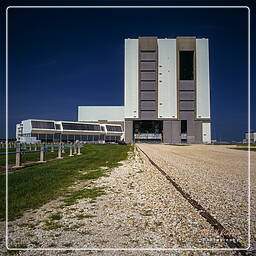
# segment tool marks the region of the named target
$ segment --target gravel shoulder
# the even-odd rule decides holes
[[[73,191],[99,188],[105,192],[94,198],[81,198],[71,205],[63,205],[64,197],[51,202],[36,210],[28,212],[21,218],[9,223],[9,244],[14,247],[39,248],[125,248],[132,248],[136,251],[83,251],[79,252],[71,251],[38,251],[37,254],[33,251],[19,251],[18,255],[166,255],[234,255],[234,252],[216,251],[181,251],[150,251],[150,248],[227,248],[226,244],[212,227],[176,190],[159,171],[154,168],[144,156],[135,149],[135,153],[130,154],[129,159],[122,162],[122,166],[107,171],[107,175],[96,179],[75,184],[69,189]],[[229,194],[227,190],[227,182],[231,178],[225,173],[221,178],[220,163],[216,161],[217,166],[213,169],[216,174],[210,174],[214,160],[209,155],[210,166],[206,174],[204,172],[206,163],[202,164],[201,168],[197,174],[199,164],[200,154],[205,154],[205,149],[201,150],[199,155],[193,150],[188,161],[181,151],[191,147],[180,147],[176,150],[170,146],[170,152],[167,145],[138,145],[148,152],[157,163],[169,169],[176,179],[183,186],[198,200],[222,221],[232,216],[231,221],[227,219],[225,225],[241,239],[245,239],[246,225],[244,217],[247,212],[244,202],[246,197],[245,193],[246,175],[236,170],[233,174],[235,181],[229,183],[232,190]],[[231,192],[236,190],[241,184],[241,189],[237,193],[238,199],[233,195],[233,202],[229,201]],[[232,169],[233,164],[231,160],[225,165]],[[220,202],[226,202],[225,208],[219,207]],[[242,215],[241,225],[236,222]],[[205,184],[208,179],[213,179],[209,184]],[[245,163],[239,162],[242,169]],[[238,150],[237,154],[245,153]],[[217,149],[217,155],[222,155]],[[4,236],[4,229],[0,231]],[[220,192],[226,184],[224,191]],[[224,210],[228,215],[222,213]],[[232,188],[239,181],[238,185]],[[2,221],[1,226],[5,226]],[[143,248],[147,250],[140,251]]]

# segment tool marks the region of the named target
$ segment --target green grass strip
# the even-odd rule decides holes
[[[247,151],[250,149],[248,147],[244,147],[236,148],[233,147],[229,149],[242,150]],[[256,148],[252,148],[251,146],[250,151],[256,151]]]
[[[86,179],[86,173],[84,178],[81,172],[86,172],[92,170],[98,170],[101,166],[105,166],[111,168],[118,166],[118,162],[126,159],[131,146],[129,145],[115,145],[108,144],[104,145],[87,145],[82,148],[82,156],[67,157],[61,160],[46,163],[22,169],[8,175],[9,184],[8,188],[9,194],[8,208],[9,214],[9,220],[13,220],[23,215],[24,211],[37,208],[52,200],[57,198],[63,194],[67,187],[71,185],[75,181],[79,179]],[[5,175],[0,175],[0,219],[5,220]],[[97,171],[90,176],[88,173],[88,179],[99,177],[102,175],[101,171]],[[69,198],[72,201],[76,200],[79,195],[74,195]],[[81,195],[87,197],[89,192],[90,191],[84,191],[87,195]],[[91,194],[91,198],[94,198],[95,191]],[[97,191],[97,196],[101,194],[101,191]]]

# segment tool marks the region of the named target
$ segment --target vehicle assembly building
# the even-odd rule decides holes
[[[133,143],[137,141],[150,141],[168,143],[211,143],[210,95],[208,39],[192,37],[178,37],[174,39],[162,39],[155,37],[140,37],[136,39],[125,39],[125,72],[124,83],[125,89],[124,106],[78,106],[78,122],[69,122],[53,121],[50,129],[43,127],[39,128],[33,127],[33,120],[24,120],[31,123],[31,131],[26,134],[37,134],[36,138],[45,140],[42,134],[51,134],[54,125],[55,137],[61,136],[61,140],[68,141],[77,140],[90,141],[92,137],[94,141],[116,141],[124,138],[126,143]],[[17,126],[17,132],[21,126],[24,131],[18,136],[23,137],[26,123],[22,123]],[[97,128],[88,129],[88,125]],[[113,128],[112,133],[108,126]],[[43,122],[47,120],[36,120]]]
[[[211,143],[210,97],[209,66],[208,39],[199,39],[195,37],[178,37],[175,39],[160,39],[156,37],[140,37],[137,39],[125,39],[125,75],[124,79],[125,93],[125,102],[124,106],[93,106],[79,106],[78,111],[78,121],[95,121],[120,123],[124,123],[125,142],[132,143],[138,140],[140,141],[147,140],[161,141],[165,143]]]

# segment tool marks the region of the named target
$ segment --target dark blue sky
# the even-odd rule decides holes
[[[15,124],[22,120],[31,118],[65,120],[77,120],[77,105],[124,105],[124,39],[142,36],[156,36],[162,38],[173,38],[177,36],[193,36],[209,38],[210,54],[211,109],[212,119],[212,137],[224,140],[241,140],[247,128],[247,105],[248,101],[247,92],[248,77],[247,79],[248,46],[247,9],[79,9],[9,9],[9,137],[15,137]],[[1,61],[1,101],[4,109],[5,91],[4,68],[4,59],[2,54]],[[1,130],[0,137],[5,137],[5,114],[2,110],[0,124]],[[255,51],[252,43],[252,87],[254,87]],[[4,33],[1,33],[1,52],[4,53],[5,47]],[[252,117],[255,112],[255,101],[252,100]],[[245,5],[245,2],[233,1],[235,5]],[[255,119],[252,118],[252,129],[256,129]],[[255,98],[255,88],[251,89],[252,99]],[[1,13],[1,22],[5,16],[2,6]],[[194,1],[189,1],[189,5],[193,5]],[[14,2],[7,5],[18,5]],[[251,24],[254,26],[254,16]],[[72,1],[73,6],[78,2]],[[158,4],[167,4],[159,1]],[[111,3],[116,5],[120,2]]]

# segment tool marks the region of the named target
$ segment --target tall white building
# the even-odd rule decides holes
[[[179,37],[172,39],[162,39],[155,37],[140,37],[137,39],[125,39],[125,72],[124,83],[125,89],[124,102],[124,106],[78,106],[78,121],[109,123],[119,123],[124,126],[125,140],[128,144],[138,140],[157,140],[166,143],[211,143],[210,94],[209,69],[209,58],[208,39],[192,37]]]

